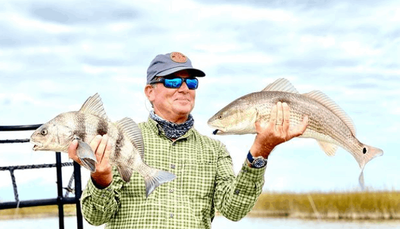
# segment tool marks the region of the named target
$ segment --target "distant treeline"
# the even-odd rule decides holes
[[[263,217],[283,217],[306,218],[337,219],[400,219],[400,192],[392,191],[387,191],[377,192],[367,191],[365,192],[357,192],[339,193],[335,192],[329,193],[308,193],[303,194],[293,193],[262,193],[253,209],[248,216]]]

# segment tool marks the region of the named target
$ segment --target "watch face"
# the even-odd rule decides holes
[[[266,162],[266,161],[260,158],[256,159],[253,163],[253,166],[256,168],[260,168],[264,166],[265,166]]]

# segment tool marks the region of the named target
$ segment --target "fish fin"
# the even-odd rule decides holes
[[[129,167],[127,167],[117,166],[118,171],[122,178],[125,182],[129,182],[133,172],[131,168]]]
[[[383,150],[380,149],[375,147],[364,144],[363,145],[363,151],[355,155],[363,155],[361,156],[355,156],[355,158],[359,164],[359,166],[362,170],[365,167],[366,163],[367,163],[374,158],[383,155]]]
[[[130,118],[125,117],[121,120],[116,122],[116,125],[118,128],[120,130],[125,134],[127,135],[129,139],[134,145],[138,150],[140,154],[142,159],[144,159],[144,145],[143,140],[142,133],[140,129],[136,123]]]
[[[325,153],[329,156],[334,156],[338,148],[338,146],[334,144],[326,142],[318,141],[317,141],[320,146]]]
[[[97,93],[94,95],[89,97],[82,106],[79,111],[80,112],[94,115],[101,118],[106,120],[106,121],[110,122],[110,121],[104,109],[102,101],[98,93]]]
[[[153,172],[150,174],[156,174],[153,176],[146,176],[145,179],[146,194],[146,198],[159,186],[164,183],[174,180],[176,177],[174,174],[164,171],[156,169],[152,169],[155,170],[155,173]]]
[[[378,148],[363,144],[363,151],[362,155],[364,155],[364,157],[355,157],[357,161],[359,164],[361,171],[359,177],[359,184],[362,190],[364,190],[365,186],[364,185],[364,178],[363,171],[366,163],[376,157],[384,155],[383,154],[383,150],[382,150]]]
[[[82,166],[91,171],[91,172],[95,172],[96,170],[96,166],[97,161],[96,157],[89,144],[86,143],[81,140],[78,140],[77,155],[80,160],[81,160],[82,164]]]
[[[286,79],[284,78],[280,78],[275,81],[262,90],[263,91],[276,91],[287,92],[292,93],[299,94],[299,93],[295,87]]]
[[[362,167],[359,177],[359,184],[361,188],[361,190],[364,190],[365,189],[364,176],[363,172],[363,168]]]
[[[356,136],[356,131],[355,126],[352,120],[345,112],[345,111],[340,108],[337,104],[321,91],[316,90],[308,93],[302,94],[305,96],[314,100],[318,102],[330,110],[344,122],[349,128],[354,136]]]

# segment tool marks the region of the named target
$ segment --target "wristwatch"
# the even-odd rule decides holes
[[[254,158],[250,152],[250,150],[247,156],[247,161],[248,161],[252,168],[261,168],[265,167],[267,163],[267,159],[265,159],[265,158],[261,156],[257,157]]]

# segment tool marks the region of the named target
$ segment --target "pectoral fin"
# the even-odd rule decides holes
[[[97,162],[97,161],[96,157],[89,144],[86,143],[81,140],[78,140],[77,156],[78,156],[82,163],[82,166],[91,171],[91,172],[95,172],[96,171],[96,167],[95,166]]]

